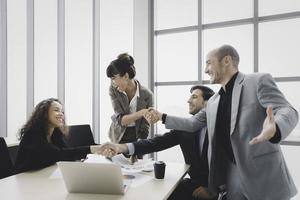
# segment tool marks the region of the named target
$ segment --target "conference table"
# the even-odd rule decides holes
[[[153,172],[138,172],[144,175],[151,176],[148,181],[136,187],[129,187],[125,194],[126,195],[115,195],[93,194],[73,193],[69,193],[66,189],[62,178],[52,178],[53,174],[57,168],[56,164],[40,170],[27,172],[11,176],[0,180],[0,193],[1,199],[6,200],[6,199],[11,200],[57,200],[63,199],[70,200],[132,200],[138,199],[147,200],[158,200],[167,199],[176,187],[181,179],[185,176],[190,166],[183,163],[166,162],[166,170],[164,179],[155,179]]]

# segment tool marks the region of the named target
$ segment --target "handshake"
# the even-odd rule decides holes
[[[112,157],[116,155],[121,153],[125,153],[125,154],[129,153],[128,146],[125,144],[119,144],[108,142],[101,145],[92,145],[91,148],[91,153],[98,154],[99,154],[106,157]],[[153,108],[149,108],[147,109],[143,109],[137,112],[138,116],[141,118],[145,118],[149,124],[153,124],[157,122],[162,119],[162,113],[161,113]],[[131,160],[132,164],[136,159],[136,156],[131,156]]]
[[[140,111],[142,115],[147,121],[150,124],[154,124],[160,120],[162,119],[162,113],[161,113],[153,108],[151,107],[152,108],[144,109],[140,110]]]
[[[127,154],[128,152],[128,148],[126,144],[119,144],[108,142],[107,143],[103,143],[105,144],[95,146],[95,149],[93,149],[92,153],[97,154],[99,154],[106,157],[110,157],[110,158],[118,154],[123,153]],[[131,164],[132,164],[137,161],[137,157],[136,155],[132,155],[131,157],[130,155],[130,160]]]

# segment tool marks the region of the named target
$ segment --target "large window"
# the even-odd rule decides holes
[[[157,30],[173,28],[189,26],[194,26],[198,24],[198,13],[197,9],[198,5],[198,1],[196,0],[157,0],[159,1],[155,1],[155,25]]]
[[[31,0],[26,1],[20,0],[0,0],[0,11],[1,15],[0,26],[1,33],[0,38],[1,47],[0,77],[1,107],[0,119],[1,123],[0,135],[5,137],[8,144],[17,142],[17,134],[22,125],[26,122],[36,104],[42,100],[51,97],[58,97],[65,105],[66,120],[68,125],[79,124],[89,124],[94,131],[96,142],[104,142],[108,140],[108,131],[111,121],[110,117],[113,113],[108,91],[110,79],[106,77],[106,68],[112,60],[116,58],[118,54],[126,52],[133,55],[133,37],[134,7],[133,0],[64,0],[60,1],[46,0],[35,1]],[[137,73],[139,73],[139,66],[137,66]]]
[[[299,33],[300,17],[300,5],[299,1],[267,0],[262,1],[250,0],[241,1],[231,0],[225,2],[214,0],[187,1],[184,6],[188,11],[184,16],[180,11],[181,1],[167,1],[168,6],[164,0],[154,0],[154,51],[155,75],[154,79],[156,106],[160,111],[180,115],[187,114],[187,101],[190,86],[196,84],[207,84],[209,77],[204,73],[205,57],[210,50],[224,44],[230,44],[237,48],[241,58],[240,71],[244,73],[263,72],[271,73],[280,89],[292,105],[300,112],[300,96],[294,93],[300,89],[300,62],[297,49],[300,45]],[[300,126],[298,125],[286,140],[300,141]],[[172,154],[172,150],[168,153],[159,153],[157,157],[168,160]],[[166,131],[161,125],[156,125],[156,133],[161,133]],[[175,11],[179,13],[171,20],[166,16],[173,16]],[[213,90],[217,91],[219,87],[214,86]]]
[[[157,36],[157,52],[155,80],[159,82],[170,81],[198,80],[197,71],[198,67],[197,66],[197,34],[196,30],[191,32],[162,35]]]

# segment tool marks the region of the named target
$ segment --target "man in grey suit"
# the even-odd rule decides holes
[[[297,190],[287,168],[279,143],[289,135],[298,122],[298,113],[285,98],[276,85],[274,80],[269,74],[257,73],[246,75],[238,71],[239,56],[236,50],[230,45],[224,45],[209,52],[207,56],[205,72],[210,76],[211,82],[221,84],[221,90],[208,100],[206,111],[205,109],[190,118],[183,118],[166,115],[154,110],[146,115],[148,121],[156,122],[158,118],[165,124],[166,128],[181,130],[192,132],[202,127],[207,125],[209,138],[208,157],[210,170],[209,179],[209,186],[212,191],[217,191],[217,187],[226,185],[227,197],[230,200],[287,200],[294,196],[297,192]]]

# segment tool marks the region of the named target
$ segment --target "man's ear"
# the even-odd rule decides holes
[[[223,60],[223,61],[225,65],[226,66],[230,65],[231,62],[232,64],[232,60],[231,56],[228,55],[224,57]]]
[[[207,105],[207,101],[208,100],[204,101],[203,106],[204,104],[204,109]]]

